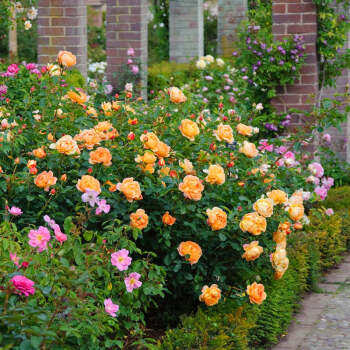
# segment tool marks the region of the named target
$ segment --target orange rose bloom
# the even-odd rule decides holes
[[[112,115],[111,114],[112,106],[111,102],[103,102],[101,105],[102,110],[103,110],[105,115],[108,116]]]
[[[155,150],[156,155],[160,158],[165,158],[169,157],[169,152],[170,154],[171,149],[168,145],[163,142],[160,141],[157,146]]]
[[[273,240],[278,244],[284,243],[285,240],[286,242],[286,235],[287,237],[286,231],[281,230],[277,230],[277,231],[273,233]]]
[[[253,128],[250,126],[244,125],[246,124],[239,123],[236,128],[237,132],[242,135],[247,136],[251,136],[253,132]]]
[[[72,91],[68,91],[67,95],[71,100],[72,101],[80,104],[84,104],[88,100],[88,96],[81,90],[80,90],[77,92],[70,90]]]
[[[249,213],[244,215],[240,223],[240,227],[243,232],[249,231],[248,232],[254,235],[260,235],[261,233],[266,231],[266,227],[267,225],[265,217],[261,216],[258,213],[254,212],[253,213]]]
[[[159,140],[157,136],[152,132],[149,132],[149,133],[141,135],[140,139],[143,144],[144,144],[144,148],[153,150],[153,151],[157,150],[158,145],[160,141]]]
[[[184,241],[186,242],[181,242],[177,249],[178,249],[180,256],[184,256],[189,255],[188,259],[185,257],[186,260],[190,262],[191,265],[197,263],[202,255],[202,251],[200,247],[197,243],[190,241]]]
[[[176,87],[172,87],[168,89],[168,91],[170,98],[171,102],[176,103],[181,103],[186,102],[187,98],[186,97],[180,89]]]
[[[205,181],[211,184],[216,184],[220,185],[224,183],[225,181],[225,173],[223,168],[219,165],[210,165],[208,171],[208,175],[205,179]]]
[[[225,141],[228,143],[233,143],[234,140],[233,135],[233,131],[230,125],[225,125],[221,123],[220,123],[216,131],[214,131],[214,135],[216,136],[217,140],[221,141]]]
[[[78,141],[83,143],[83,147],[85,147],[90,150],[96,145],[99,145],[101,140],[99,134],[93,129],[86,129],[81,131],[80,132],[80,133],[74,137],[74,140]]]
[[[55,143],[50,145],[50,149],[55,149],[60,153],[67,155],[75,155],[80,154],[80,151],[78,146],[75,140],[69,135],[66,135],[62,137]]]
[[[76,63],[76,56],[71,53],[72,52],[66,51],[59,51],[57,60],[60,65],[62,65],[66,67],[71,67],[75,65]]]
[[[214,231],[219,230],[225,228],[227,224],[227,214],[221,209],[217,207],[213,207],[212,209],[207,209],[206,212],[207,216],[208,214],[208,218],[207,222],[208,224],[212,229]]]
[[[57,181],[57,178],[53,176],[53,172],[52,171],[46,172],[48,171],[44,171],[38,175],[37,176],[34,180],[35,185],[40,188],[44,188],[45,191],[48,191],[50,186],[55,185]]]
[[[221,297],[221,291],[216,284],[212,284],[209,288],[206,284],[202,289],[202,293],[199,298],[200,301],[205,302],[206,305],[208,306],[212,306],[217,304]]]
[[[282,204],[287,202],[288,200],[287,194],[283,191],[281,190],[272,190],[272,191],[267,193],[268,198],[272,199],[273,200],[275,204]]]
[[[263,250],[264,249],[260,246],[258,241],[253,241],[249,244],[245,244],[244,243],[243,248],[245,252],[242,256],[242,258],[246,259],[246,261],[253,261],[257,259],[262,254]]]
[[[154,165],[155,167],[155,163],[150,164],[144,163],[137,166],[144,172],[148,172],[152,174],[155,172]]]
[[[297,203],[295,203],[290,205],[288,211],[290,218],[294,221],[299,221],[304,215],[304,208],[303,204]]]
[[[242,147],[240,147],[239,152],[243,153],[244,154],[249,158],[255,158],[259,153],[255,145],[255,144],[245,141],[244,142]]]
[[[122,183],[118,183],[117,185],[117,189],[123,193],[128,201],[131,202],[134,200],[140,200],[143,198],[141,192],[140,186],[139,183],[132,178],[125,178]]]
[[[191,175],[186,175],[182,183],[180,183],[178,187],[180,191],[184,193],[184,197],[192,200],[196,200],[196,201],[200,200],[202,196],[202,192],[204,189],[204,187],[199,178],[195,176]]]
[[[28,160],[27,165],[27,166],[29,169],[34,168],[37,166],[37,162],[34,160]]]
[[[196,173],[196,171],[194,170],[192,162],[187,159],[186,158],[183,162],[179,161],[179,166],[184,170],[186,174],[191,175],[195,175]]]
[[[87,175],[83,175],[78,181],[76,187],[79,191],[84,192],[87,190],[92,190],[100,194],[101,192],[100,182],[95,178],[93,176]]]
[[[104,122],[99,122],[94,128],[94,129],[99,136],[101,140],[107,140],[112,139],[119,136],[119,134],[118,132],[109,121],[102,121]]]
[[[90,154],[89,163],[92,164],[102,163],[104,166],[108,166],[112,165],[111,159],[112,161],[112,156],[110,152],[107,148],[99,147],[94,151],[90,152]]]
[[[130,214],[130,226],[134,228],[137,228],[141,230],[147,227],[148,223],[148,216],[143,209],[137,209],[135,213]]]
[[[135,159],[136,162],[138,163],[143,162],[141,163],[152,164],[154,165],[157,159],[155,155],[150,151],[145,151],[144,155],[142,156],[138,155]]]
[[[251,303],[255,303],[260,305],[266,298],[267,295],[266,294],[264,290],[264,285],[262,284],[257,284],[255,281],[254,283],[248,286],[246,292],[248,295]]]
[[[44,149],[42,147],[40,148],[34,149],[33,151],[33,155],[36,157],[41,159],[46,157],[46,153]]]
[[[162,218],[162,222],[166,225],[170,225],[171,226],[175,223],[176,219],[176,218],[170,215],[168,211],[167,210],[165,214],[164,214]]]
[[[289,200],[289,204],[294,204],[298,203],[299,204],[303,204],[303,195],[302,191],[297,191],[293,193]]]
[[[86,111],[86,113],[89,117],[90,116],[94,118],[97,118],[98,117],[98,113],[97,113],[96,109],[90,106]]]
[[[265,217],[271,217],[273,213],[273,201],[270,199],[260,198],[262,199],[257,200],[253,205],[253,209],[259,213],[261,215]]]
[[[187,119],[183,119],[180,124],[179,129],[182,135],[191,141],[194,141],[196,136],[200,133],[197,123],[194,122],[194,121]]]

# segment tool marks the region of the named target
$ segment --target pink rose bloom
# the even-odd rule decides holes
[[[142,283],[139,279],[141,276],[139,273],[135,272],[132,273],[128,275],[124,280],[126,287],[126,288],[128,292],[132,292],[133,290],[141,287]]]
[[[12,76],[13,75],[17,74],[19,72],[19,68],[17,64],[13,64],[9,65],[7,69],[7,73]]]
[[[326,143],[330,143],[331,141],[331,135],[329,134],[324,134],[322,137],[322,138]]]
[[[26,69],[31,71],[32,70],[37,69],[37,67],[35,63],[29,63],[25,65]]]
[[[14,254],[10,252],[10,258],[13,263],[17,266],[19,266],[19,258],[17,256],[15,252]]]
[[[280,160],[279,158],[276,162],[276,165],[280,167],[283,166],[284,166],[284,160],[282,157]]]
[[[135,52],[133,48],[129,48],[127,51],[127,55],[130,56],[132,56],[132,58],[135,54]]]
[[[133,74],[138,74],[139,72],[139,67],[136,65],[132,65],[131,69]]]
[[[132,261],[132,258],[128,256],[129,252],[129,251],[125,249],[121,249],[121,250],[111,254],[111,262],[113,266],[116,266],[119,271],[122,271],[127,270]]]
[[[322,185],[327,188],[328,191],[334,184],[334,179],[331,177],[327,177],[329,178],[323,178],[322,181]]]
[[[293,152],[289,151],[287,152],[282,156],[286,159],[290,159],[295,160],[295,156]]]
[[[31,280],[22,275],[16,275],[10,280],[15,288],[16,289],[16,293],[21,295],[21,294],[26,296],[33,295],[35,291],[35,288],[33,287],[35,283]]]
[[[60,242],[61,243],[62,243],[67,240],[67,235],[61,232],[60,226],[58,224],[54,224],[52,228],[54,229],[54,232],[56,240]]]
[[[46,227],[40,226],[38,230],[30,230],[29,235],[28,233],[29,241],[29,245],[33,247],[37,247],[39,252],[43,252],[42,251],[47,249],[47,244],[51,237],[50,238],[50,233]]]
[[[308,168],[312,173],[314,175],[319,178],[321,178],[323,176],[324,172],[324,170],[321,164],[316,162],[309,164]]]
[[[105,214],[109,213],[110,209],[110,205],[108,204],[107,203],[105,199],[101,199],[103,200],[99,200],[97,204],[98,206],[98,208],[96,208],[96,215],[101,215],[103,211]]]
[[[325,214],[329,216],[333,215],[334,213],[333,209],[332,208],[328,208],[327,210],[326,208]]]
[[[327,192],[328,192],[327,188],[326,188],[322,186],[317,186],[315,189],[315,193],[322,199],[320,200],[324,200],[327,196]]]
[[[310,199],[311,193],[307,191],[308,192],[304,192],[303,190],[303,200],[308,201]]]
[[[12,215],[16,216],[20,216],[23,213],[21,209],[17,207],[12,206],[12,207],[8,209],[8,212]]]
[[[274,147],[273,145],[269,145],[267,141],[268,140],[260,140],[259,143],[261,146],[258,147],[259,150],[263,151],[265,150],[269,152],[272,152]]]
[[[104,300],[105,310],[110,316],[115,317],[116,317],[116,313],[118,312],[119,308],[120,307],[116,304],[114,304],[110,298]]]
[[[287,147],[283,146],[279,146],[281,147],[276,147],[275,150],[275,152],[279,154],[283,154],[287,151]]]

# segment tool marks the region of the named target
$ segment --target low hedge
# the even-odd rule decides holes
[[[309,213],[310,224],[306,226],[304,230],[293,234],[288,241],[288,255],[290,259],[290,265],[288,270],[281,280],[274,280],[271,273],[270,281],[265,279],[265,289],[268,296],[262,305],[239,305],[239,301],[228,299],[214,307],[210,308],[200,307],[195,315],[183,316],[179,328],[168,330],[162,340],[158,344],[158,348],[163,350],[194,349],[230,349],[234,350],[265,349],[276,343],[287,328],[299,306],[298,302],[304,292],[316,289],[319,278],[321,272],[339,263],[342,258],[342,254],[350,244],[350,186],[331,190],[327,199],[320,207],[311,209]],[[324,216],[324,208],[333,208],[336,213],[330,216]]]
[[[155,94],[160,90],[162,90],[171,86],[175,86],[179,87],[183,86],[189,82],[198,79],[200,75],[200,70],[197,69],[193,63],[180,63],[165,61],[151,65],[148,69],[148,90],[152,98],[152,90]]]

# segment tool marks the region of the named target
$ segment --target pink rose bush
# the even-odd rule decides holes
[[[35,288],[33,287],[35,283],[31,280],[22,275],[15,275],[10,281],[15,289],[15,293],[20,294],[26,296],[33,295],[35,292]]]

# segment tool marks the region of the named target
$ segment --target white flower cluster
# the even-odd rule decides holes
[[[32,8],[27,9],[27,14],[26,12],[27,20],[24,21],[24,26],[25,30],[28,30],[32,28],[32,25],[31,20],[37,19],[38,11],[35,7],[30,7]],[[16,2],[14,5],[15,12],[19,13],[23,13],[25,10],[21,2]]]
[[[214,57],[210,55],[205,55],[207,56],[200,57],[196,62],[196,67],[199,69],[204,69],[208,65],[215,62],[216,61],[216,64],[220,67],[224,66],[225,62],[220,58],[216,58],[216,60],[215,59]]]
[[[105,71],[107,66],[107,62],[93,62],[88,64],[88,70],[89,72],[103,74]]]

